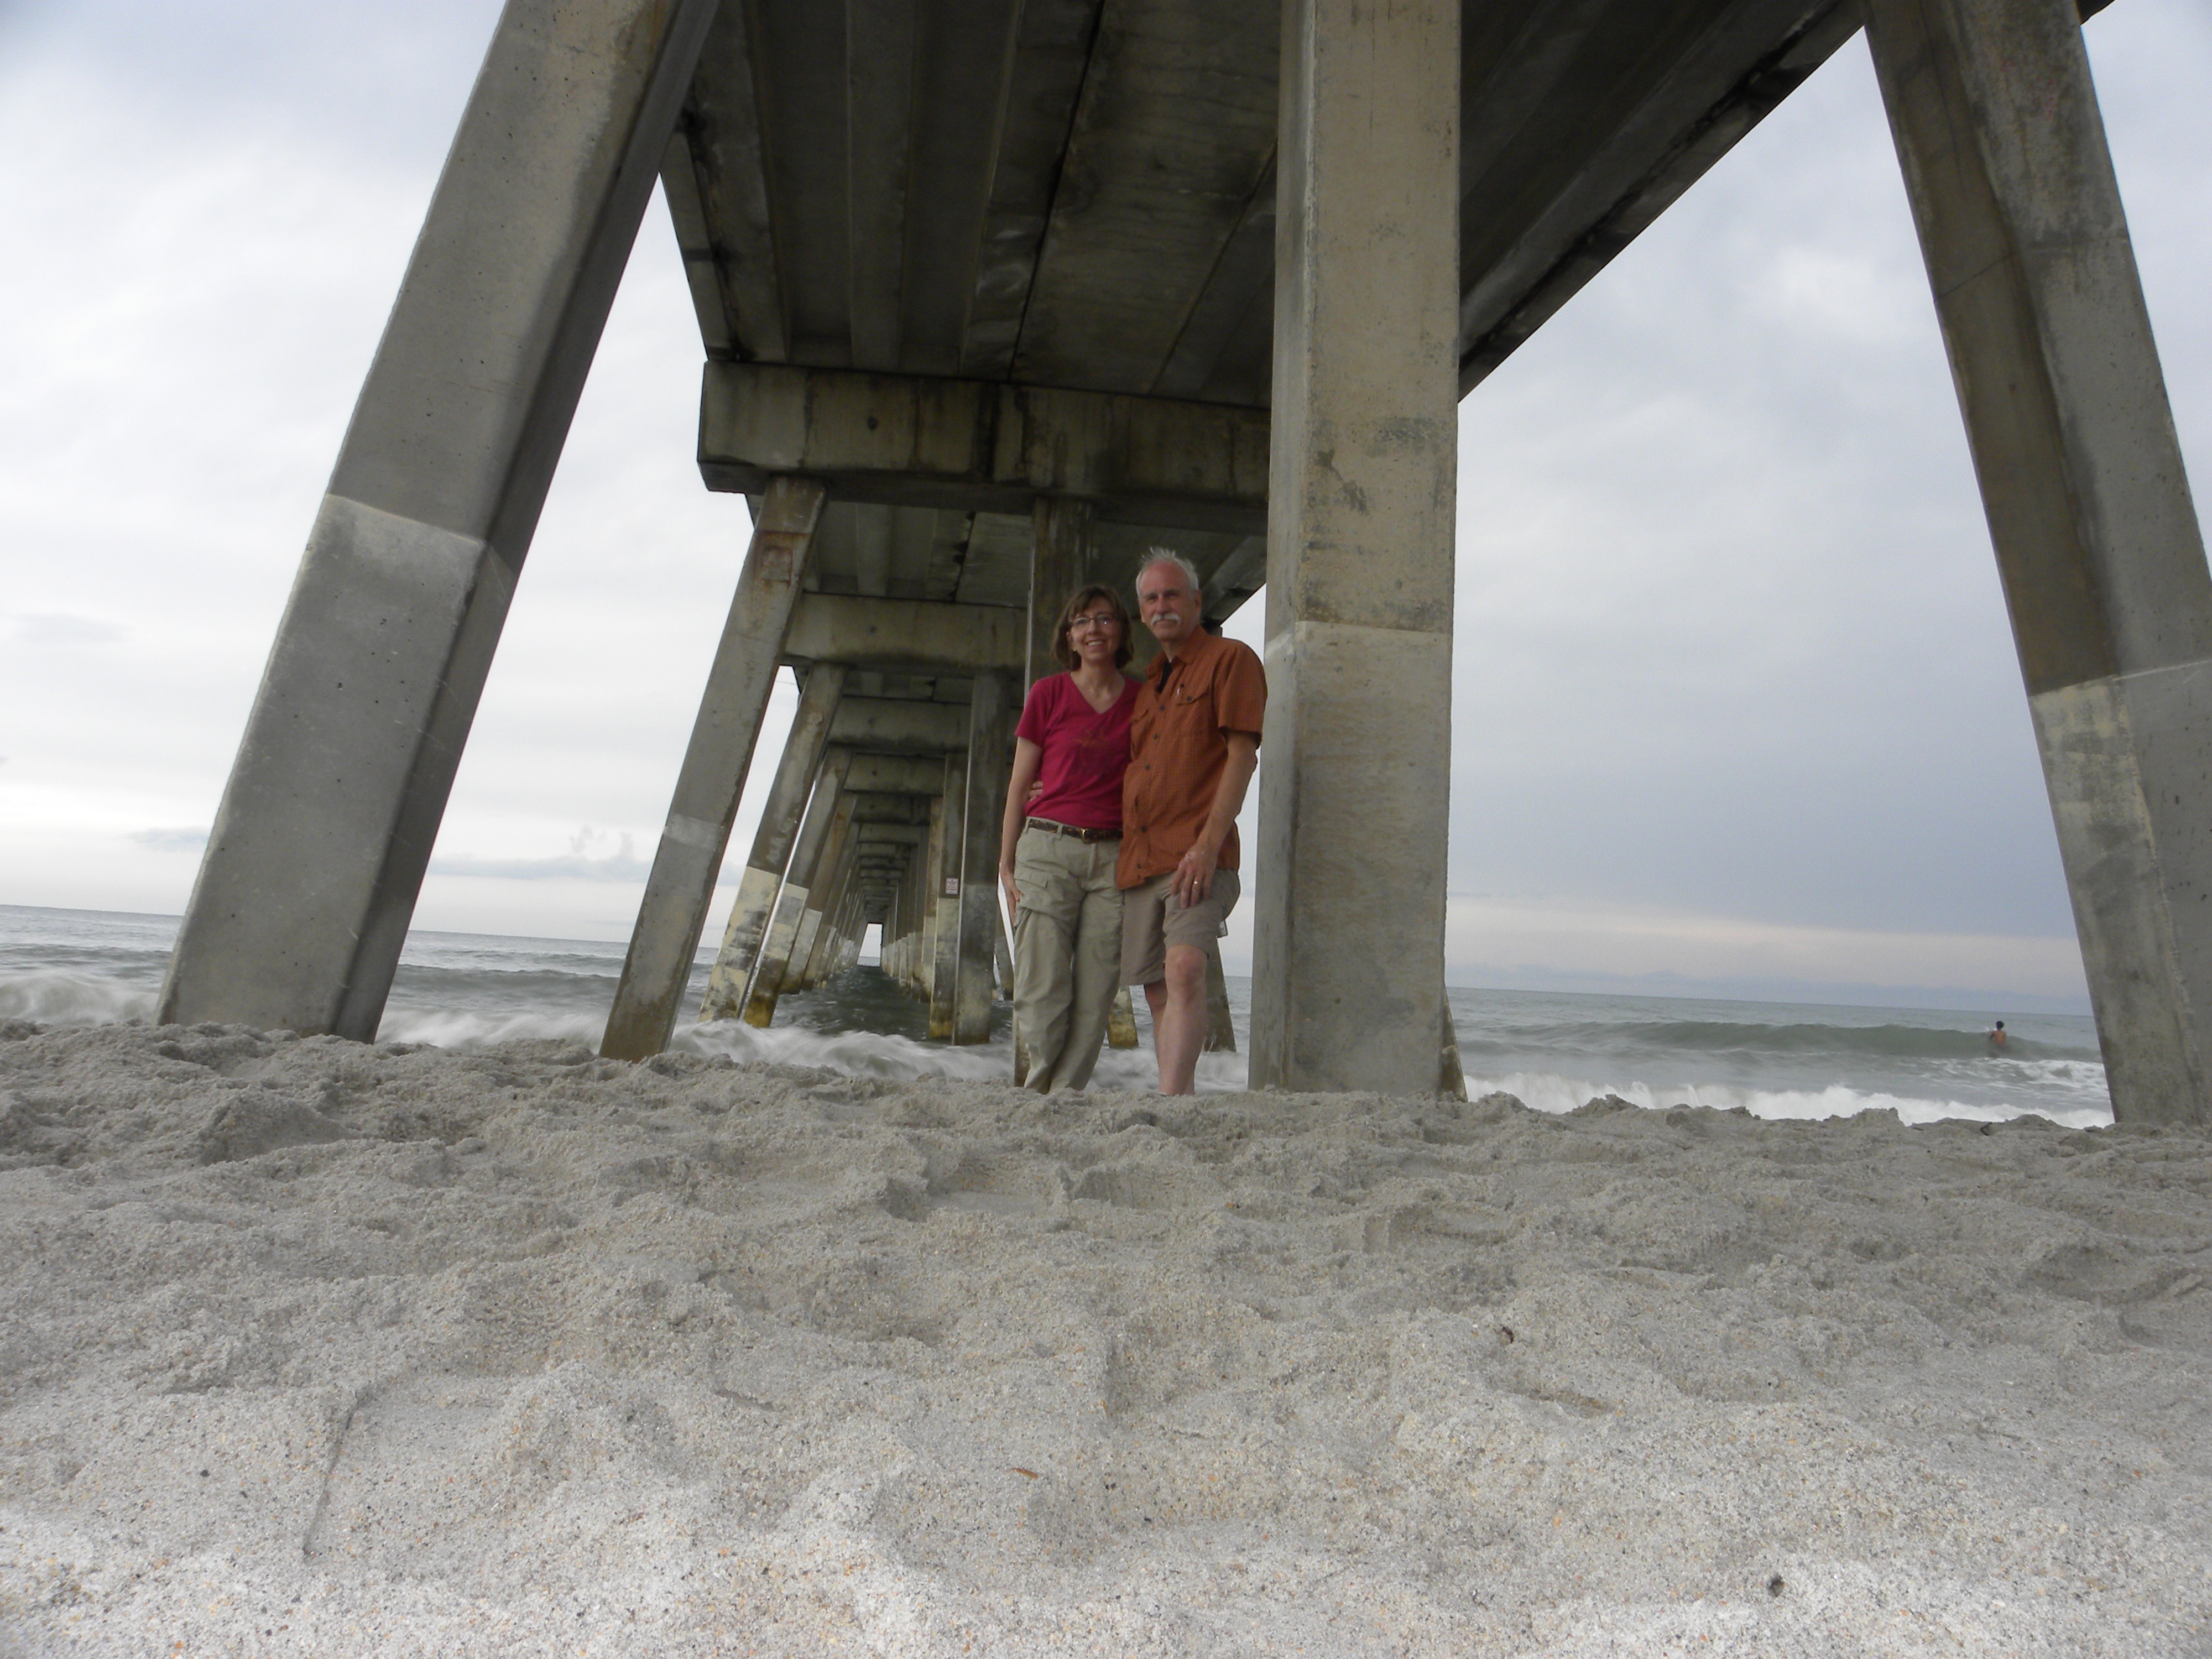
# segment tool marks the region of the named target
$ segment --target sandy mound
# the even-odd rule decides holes
[[[0,1644],[29,1654],[1131,1654],[2207,1653],[2208,1146],[2197,1133],[1796,1121],[1599,1107],[1562,1120],[1491,1102],[1231,1096],[1188,1104],[933,1083],[894,1085],[672,1055],[636,1068],[550,1043],[466,1053],[263,1038],[225,1027],[43,1032],[0,1031]]]

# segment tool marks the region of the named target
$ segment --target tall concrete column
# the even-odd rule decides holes
[[[928,1029],[931,1040],[952,1041],[955,1036],[957,994],[960,974],[963,848],[964,844],[968,777],[968,753],[963,749],[946,756],[937,892],[933,896],[933,914]]]
[[[762,1029],[770,1025],[817,872],[826,876],[823,855],[837,825],[849,822],[854,803],[842,788],[851,752],[833,745],[825,754],[779,898],[753,974],[743,1016],[746,1022]]]
[[[471,93],[315,520],[209,842],[158,1005],[163,1022],[224,1021],[373,1040],[482,689],[570,421],[715,5],[704,0],[509,0]]]
[[[1091,563],[1091,502],[1080,498],[1039,496],[1034,506],[1025,686],[1061,670],[1052,651],[1057,622],[1068,598],[1088,577]]]
[[[701,1010],[701,1020],[736,1018],[742,1010],[745,988],[780,887],[848,671],[842,665],[817,664],[807,673],[789,735],[763,811]]]
[[[817,483],[779,477],[763,497],[744,566],[712,668],[648,879],[601,1047],[605,1057],[637,1060],[659,1052],[668,1041],[685,990],[822,508],[824,490]]]
[[[915,939],[909,984],[917,999],[927,1004],[933,1000],[935,978],[936,926],[945,870],[947,796],[941,789],[931,800],[928,835],[920,886],[915,897]]]
[[[1948,351],[2027,685],[2117,1116],[2137,1121],[2206,1121],[2212,1065],[2212,592],[2207,565],[2072,0],[1868,0],[1868,33]]]
[[[1456,435],[1458,0],[1285,0],[1279,129],[1266,662],[1270,682],[1254,870],[1255,948],[1250,1073],[1254,1087],[1429,1093],[1437,1088],[1442,1034]]]
[[[959,905],[959,962],[953,1042],[962,1044],[987,1043],[996,993],[995,950],[1000,927],[998,874],[1005,795],[1011,764],[1012,732],[1014,719],[1006,678],[995,671],[975,673],[972,683]]]

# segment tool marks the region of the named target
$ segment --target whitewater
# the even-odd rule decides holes
[[[2072,1128],[2110,1124],[2112,1114],[2093,1024],[2086,1016],[2025,1013],[2004,1009],[1927,1010],[1453,988],[1449,995],[1471,1096],[1504,1091],[1539,1111],[1565,1112],[1607,1096],[1647,1108],[1742,1108],[1762,1118],[1824,1118],[1887,1109],[1910,1124],[1953,1118],[1990,1122],[2032,1114]],[[379,1038],[469,1048],[526,1037],[597,1044],[621,968],[620,944],[417,931],[410,935]],[[1011,1018],[1001,1005],[990,1045],[963,1048],[927,1042],[923,1010],[866,965],[825,988],[785,998],[775,1026],[763,1031],[735,1022],[678,1025],[677,1051],[819,1067],[857,1077],[994,1082],[1011,1078]],[[71,1027],[149,1018],[177,922],[169,917],[0,906],[0,1015]],[[1146,1030],[1139,1049],[1103,1054],[1096,1081],[1101,1090],[1146,1090],[1154,1080]],[[1201,1092],[1233,1092],[1246,1086],[1242,1053],[1205,1055],[1198,1073]],[[1240,1036],[1249,1033],[1249,981],[1229,976],[1232,1014]],[[1984,1036],[1993,1018],[2004,1018],[2011,1041],[1997,1053]],[[699,1006],[709,958],[702,952],[685,1006]]]

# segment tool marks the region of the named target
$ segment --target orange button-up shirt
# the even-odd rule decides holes
[[[1173,868],[1194,843],[1208,819],[1226,763],[1229,732],[1261,735],[1267,693],[1264,669],[1257,655],[1245,645],[1200,632],[1172,659],[1163,650],[1139,684],[1130,728],[1130,760],[1123,781],[1122,839],[1116,874],[1117,886],[1128,890]],[[1218,853],[1217,868],[1237,869],[1240,847],[1233,823]]]

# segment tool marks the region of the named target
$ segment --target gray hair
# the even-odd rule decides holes
[[[1195,597],[1203,598],[1203,583],[1194,566],[1188,558],[1164,546],[1153,546],[1147,550],[1137,573],[1138,579],[1152,568],[1164,563],[1176,567],[1186,579],[1189,592]]]

